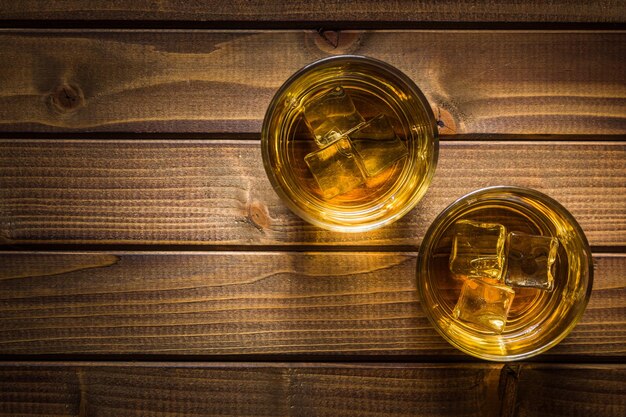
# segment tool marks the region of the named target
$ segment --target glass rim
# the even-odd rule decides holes
[[[501,362],[510,362],[529,358],[545,352],[555,346],[565,338],[579,322],[585,311],[592,292],[594,271],[591,248],[582,228],[570,212],[560,203],[551,197],[539,191],[529,188],[517,186],[505,186],[501,185],[481,188],[468,193],[458,198],[442,210],[433,221],[425,233],[418,251],[416,267],[416,283],[420,304],[423,312],[437,332],[452,346],[467,354],[480,359]],[[566,327],[557,335],[538,347],[522,353],[502,355],[482,353],[476,350],[469,349],[466,345],[458,342],[442,330],[431,311],[424,303],[425,289],[421,282],[425,279],[422,275],[422,271],[426,257],[426,251],[422,248],[430,247],[436,229],[450,212],[459,208],[464,205],[468,207],[480,201],[483,194],[496,193],[496,195],[512,194],[530,197],[541,202],[546,202],[552,205],[574,230],[581,243],[584,256],[588,259],[586,272],[587,280],[587,287],[583,298],[579,301],[582,305],[581,312],[573,317]]]
[[[397,68],[386,62],[366,56],[345,54],[322,58],[306,65],[290,76],[277,91],[268,105],[263,122],[261,136],[262,157],[265,170],[272,187],[286,205],[297,215],[304,220],[314,225],[331,231],[347,233],[363,232],[379,228],[395,221],[404,216],[418,204],[424,196],[434,176],[437,164],[439,152],[439,141],[436,120],[432,109],[427,99],[413,80]],[[355,224],[341,224],[339,218],[328,217],[322,218],[310,214],[302,207],[294,202],[292,196],[286,192],[281,182],[277,177],[271,164],[270,127],[272,118],[281,99],[295,81],[321,67],[338,65],[343,63],[353,63],[374,66],[394,77],[397,82],[414,96],[414,100],[425,113],[427,117],[425,125],[433,135],[429,139],[431,150],[429,157],[430,166],[423,176],[422,185],[416,187],[410,199],[396,211],[388,215],[374,215],[375,211],[368,212],[368,221]],[[349,220],[351,215],[346,215]]]

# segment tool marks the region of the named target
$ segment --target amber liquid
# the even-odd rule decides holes
[[[285,87],[283,92],[275,97],[269,122],[264,123],[264,161],[268,175],[275,189],[297,214],[311,222],[337,231],[360,231],[369,230],[395,220],[412,208],[423,195],[431,179],[436,164],[437,154],[436,131],[431,110],[424,106],[424,99],[394,80],[389,74],[377,67],[358,61],[348,61],[340,67],[334,66],[324,67],[305,73]],[[351,98],[357,110],[366,121],[382,114],[387,117],[396,135],[406,147],[406,156],[388,165],[378,174],[364,178],[363,182],[355,188],[330,198],[325,198],[319,185],[305,161],[305,156],[319,149],[304,118],[304,110],[308,104],[319,100],[321,96],[338,87],[342,88]]]
[[[387,167],[380,173],[371,177],[366,177],[364,183],[350,191],[333,197],[329,199],[325,198],[309,167],[305,163],[305,156],[319,149],[314,140],[311,132],[305,122],[301,112],[295,122],[295,126],[287,147],[286,163],[290,166],[303,192],[317,199],[333,209],[339,209],[344,208],[348,211],[352,207],[378,199],[397,182],[406,164],[407,158],[403,158]],[[388,104],[367,92],[349,89],[345,89],[352,99],[358,112],[368,121],[381,114],[387,116],[398,138],[408,147],[412,136],[406,134],[400,121]],[[415,171],[415,175],[423,175],[424,166],[419,166]],[[314,96],[308,99],[313,100]]]
[[[591,257],[587,243],[579,228],[572,226],[573,219],[564,216],[562,207],[553,206],[551,203],[505,193],[501,196],[488,198],[490,192],[484,192],[482,198],[470,198],[468,203],[460,204],[440,216],[429,230],[422,246],[418,268],[418,284],[424,308],[442,335],[458,348],[473,355],[492,360],[507,360],[524,358],[529,352],[536,352],[555,343],[569,331],[582,314],[587,302],[591,286]],[[555,237],[559,240],[559,246],[554,266],[554,287],[552,292],[534,288],[513,288],[515,295],[502,334],[496,334],[485,328],[455,318],[453,311],[459,297],[463,281],[454,278],[450,270],[449,262],[455,223],[461,219],[479,222],[503,224],[508,232]]]
[[[516,287],[514,299],[508,314],[504,332],[510,332],[529,327],[542,322],[541,312],[550,307],[552,297],[550,292],[532,288],[524,288]],[[449,228],[435,245],[435,249],[432,255],[432,264],[433,272],[438,278],[434,283],[434,291],[439,294],[443,309],[453,310],[461,291],[462,281],[454,278],[450,271],[449,262],[452,240],[453,228]],[[487,207],[468,214],[463,219],[485,222],[502,224],[508,232],[516,232],[534,235],[552,236],[554,232],[547,225],[538,223],[531,218],[520,213],[501,208]],[[555,287],[554,291],[559,292],[567,281],[568,267],[568,261],[564,248],[560,246],[554,266],[555,276]],[[470,323],[462,324],[469,327],[478,332],[484,332],[485,330]]]

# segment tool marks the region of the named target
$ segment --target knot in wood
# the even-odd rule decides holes
[[[82,91],[78,86],[66,84],[62,84],[57,87],[51,95],[51,101],[56,110],[63,113],[70,112],[75,110],[84,104],[84,96]]]
[[[438,130],[440,134],[445,135],[452,135],[457,133],[457,125],[451,113],[448,111],[440,107],[434,107],[433,110],[436,120]]]
[[[248,210],[248,217],[250,222],[256,227],[260,230],[269,228],[271,221],[267,207],[263,203],[255,201],[249,205]]]
[[[314,45],[322,51],[328,54],[341,54],[354,53],[360,46],[362,32],[352,31],[347,32],[343,31],[319,30],[314,34]]]

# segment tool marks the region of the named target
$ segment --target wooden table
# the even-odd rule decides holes
[[[182,1],[0,1],[0,152],[0,414],[4,416],[459,416],[626,416],[626,101],[626,4],[621,0],[573,1],[428,0],[380,3],[370,0],[308,2]],[[440,159],[435,178],[423,201],[398,223],[366,234],[337,234],[308,225],[292,214],[274,193],[262,167],[259,138],[261,122],[270,98],[291,73],[318,58],[347,52],[383,59],[403,71],[421,87],[440,119]],[[515,185],[535,188],[559,200],[579,220],[594,250],[595,280],[591,300],[582,321],[560,345],[528,362],[508,364],[480,362],[453,349],[431,327],[420,308],[414,275],[416,254],[425,229],[445,206],[470,190],[493,185]]]

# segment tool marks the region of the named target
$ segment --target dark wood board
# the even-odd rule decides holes
[[[538,189],[559,201],[577,218],[593,246],[617,246],[626,244],[626,146],[621,142],[498,142],[450,141],[441,143],[439,163],[432,185],[418,206],[398,222],[371,232],[346,234],[327,231],[303,222],[284,205],[272,188],[263,168],[259,141],[178,141],[99,140],[93,141],[20,141],[0,140],[0,242],[6,245],[25,243],[251,245],[375,245],[379,246],[406,245],[416,247],[434,218],[449,204],[466,193],[482,187],[500,185],[515,185]]]
[[[216,132],[257,133],[271,98],[282,83],[298,69],[320,58],[337,54],[359,54],[381,59],[403,71],[419,85],[443,123],[441,135],[626,135],[626,85],[624,81],[626,48],[626,33],[613,31],[430,31],[393,30],[320,34],[315,31],[250,31],[4,30],[0,35],[0,131],[23,132],[93,131],[205,133]]]
[[[220,1],[203,0],[190,2],[182,0],[162,0],[157,2],[145,0],[109,0],[105,2],[94,0],[57,0],[52,2],[44,0],[24,0],[18,1],[0,0],[0,19],[33,20],[80,20],[97,21],[101,20],[146,21],[189,21],[199,24],[204,23],[237,22],[238,26],[245,26],[245,22],[271,22],[276,24],[299,23],[307,26],[340,23],[346,24],[362,22],[374,26],[382,26],[385,22],[399,25],[426,22],[456,23],[461,22],[479,22],[485,24],[496,22],[511,23],[521,22],[528,23],[544,22],[548,23],[571,22],[626,22],[626,12],[624,3],[616,0],[582,1],[553,0],[548,2],[537,0],[514,2],[503,0],[436,0],[379,2],[374,0],[334,0],[317,3],[302,0],[294,1],[246,1],[242,0]]]
[[[355,355],[375,357],[385,356],[426,357],[437,361],[447,358],[468,358],[449,346],[435,331],[422,311],[416,290],[415,253],[224,252],[172,253],[6,253],[0,253],[0,354],[27,355],[39,354],[50,355],[193,355],[207,358],[217,355],[267,355],[332,356],[344,361]],[[626,255],[597,254],[595,258],[595,280],[591,300],[581,321],[570,335],[547,354],[563,358],[604,357],[623,357],[626,353]]]
[[[575,416],[579,415],[608,416],[621,416],[626,415],[626,369],[623,364],[619,365],[615,364],[606,366],[597,365],[585,366],[561,366],[543,365],[527,366],[523,365],[516,369],[513,378],[517,378],[515,397],[513,413],[507,415],[519,417],[542,416]]]
[[[0,415],[10,417],[38,415],[55,416],[147,416],[214,415],[239,417],[252,416],[285,416],[372,417],[471,416],[482,417],[513,416],[622,417],[626,411],[624,384],[626,369],[624,365],[588,365],[524,364],[511,366],[499,364],[401,364],[253,363],[102,363],[34,363],[0,364]]]
[[[623,417],[626,413],[626,63],[626,1],[532,0],[306,1],[114,0],[0,0],[0,416],[329,416]],[[424,200],[399,222],[368,234],[337,234],[311,226],[292,214],[272,189],[262,167],[259,133],[270,98],[290,75],[312,61],[337,54],[359,54],[384,60],[404,72],[422,88],[439,122],[441,138],[439,168]],[[469,191],[491,185],[517,185],[538,189],[557,199],[578,219],[593,247],[595,281],[588,308],[573,332],[554,348],[526,363],[482,363],[450,347],[425,318],[416,289],[416,251],[427,228],[442,208]]]

